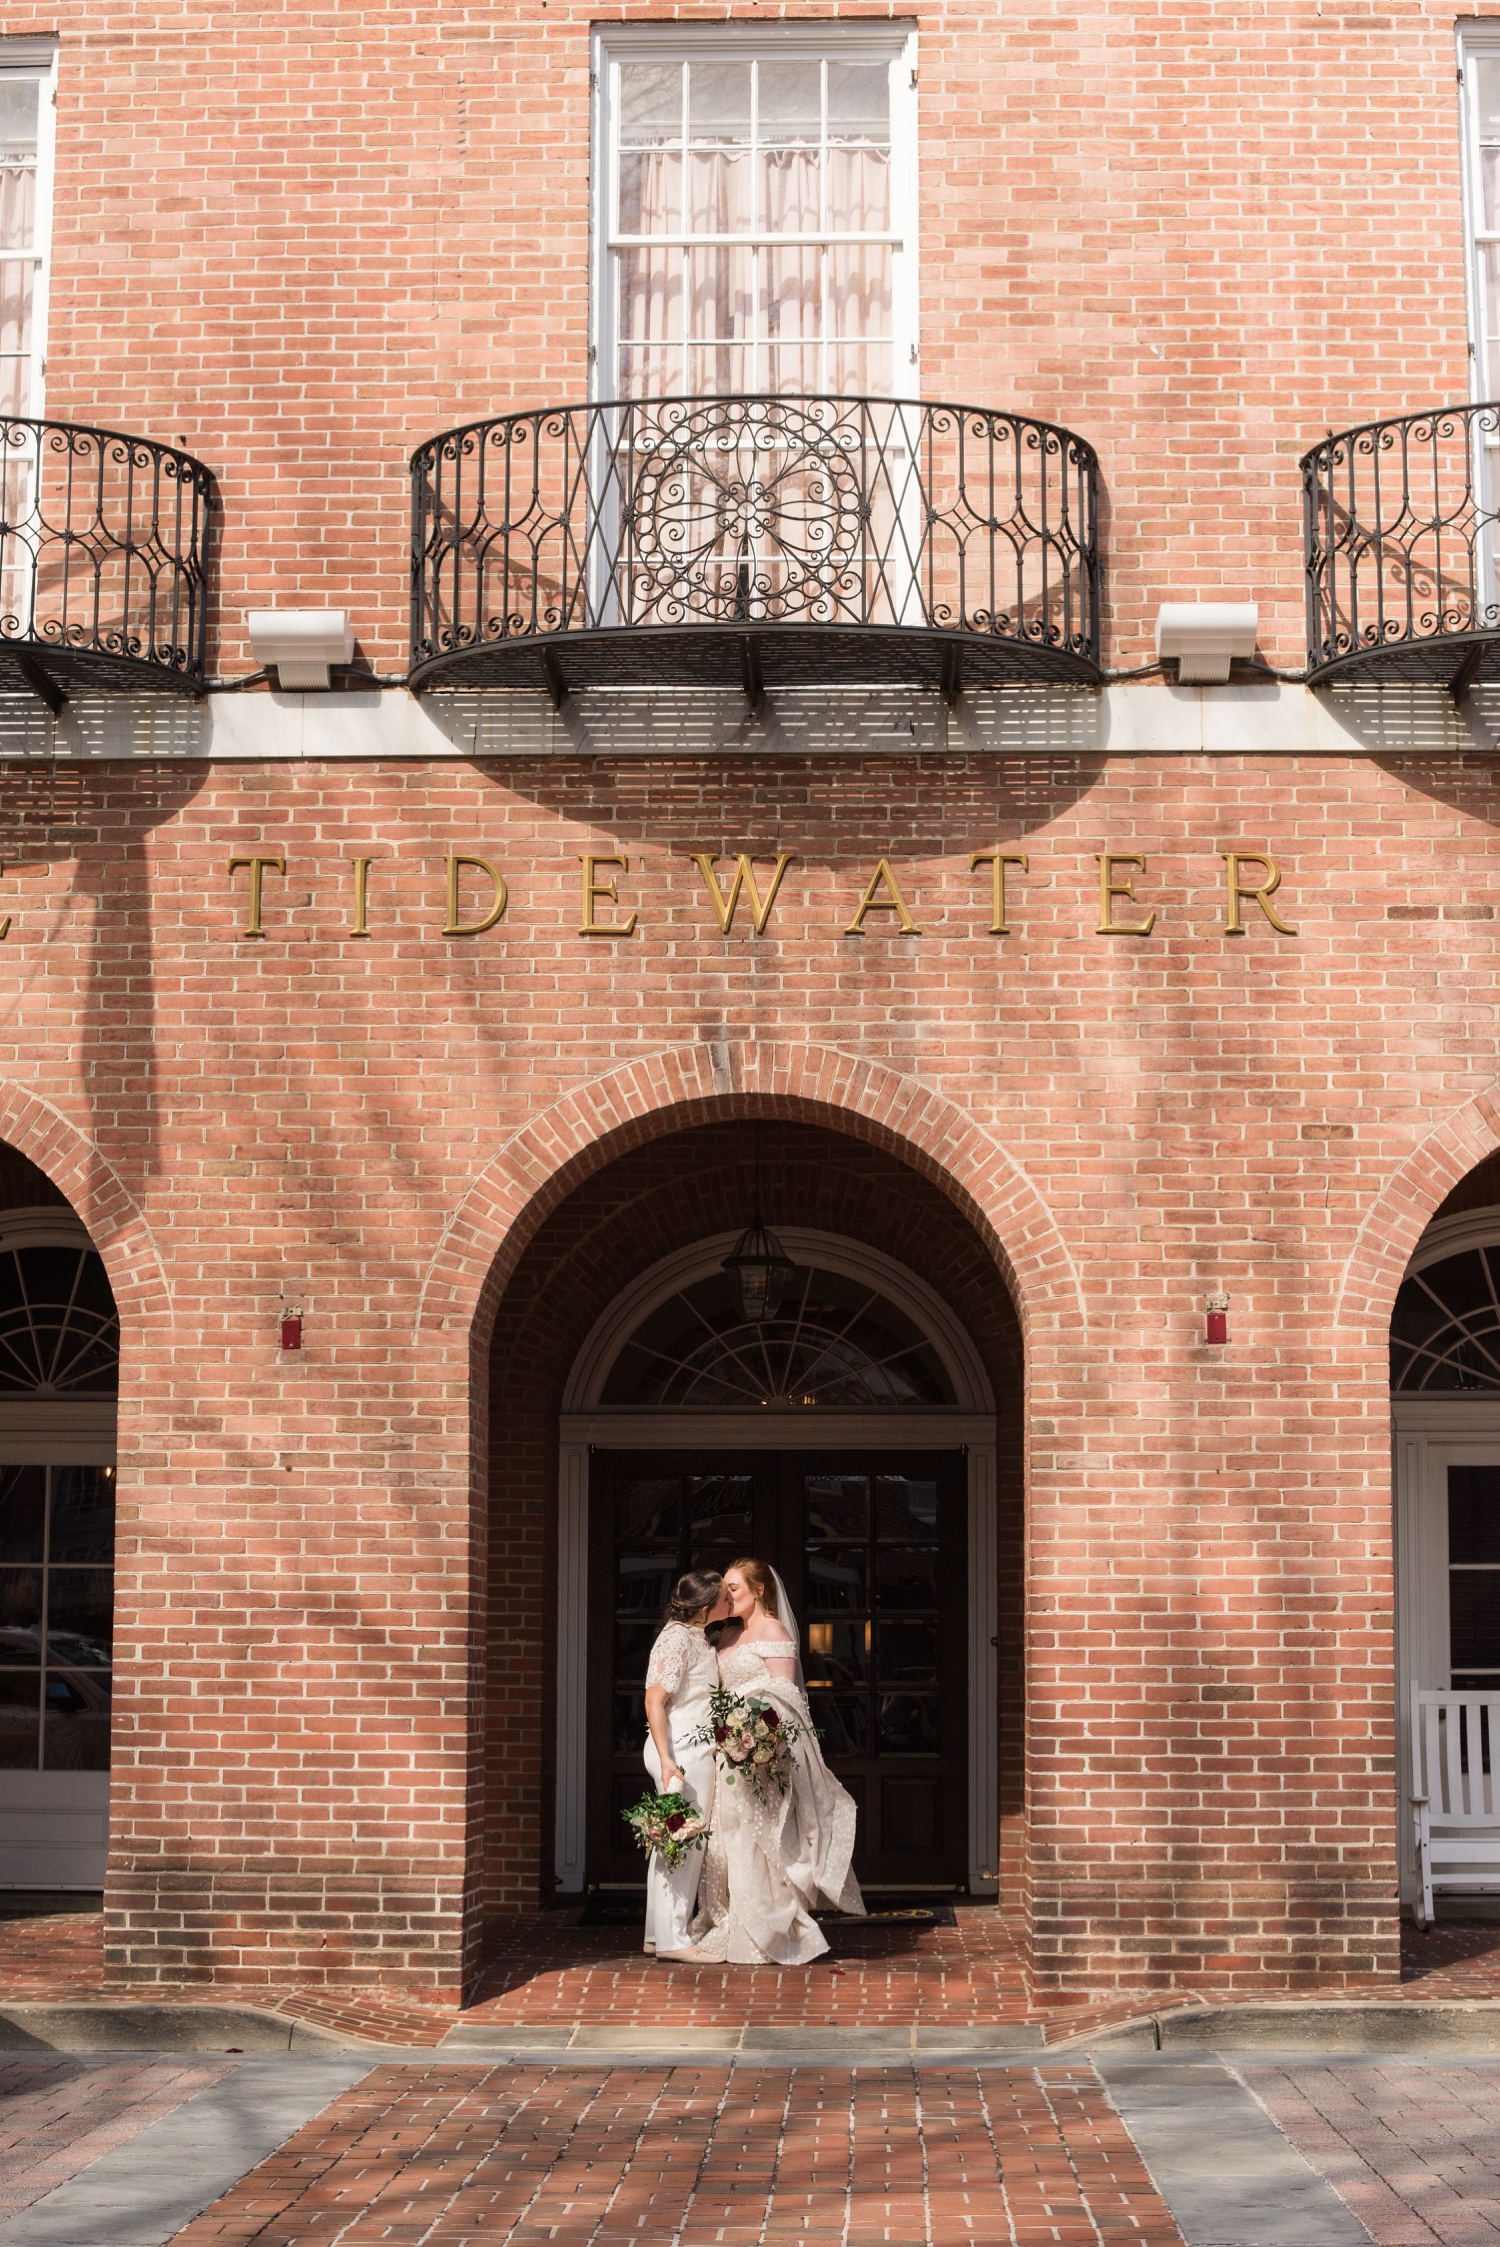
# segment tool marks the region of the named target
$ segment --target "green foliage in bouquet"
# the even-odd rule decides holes
[[[726,1787],[744,1781],[764,1804],[788,1792],[792,1745],[800,1737],[802,1728],[784,1715],[770,1700],[758,1694],[739,1695],[721,1687],[710,1696],[710,1723],[693,1737],[693,1743],[712,1746]]]
[[[690,1850],[703,1846],[711,1830],[701,1815],[682,1793],[648,1791],[635,1805],[621,1813],[644,1853],[658,1852],[669,1872],[677,1870]]]

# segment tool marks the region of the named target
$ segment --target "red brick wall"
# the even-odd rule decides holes
[[[1359,1985],[1393,1958],[1395,1846],[1386,1327],[1402,1264],[1427,1217],[1497,1142],[1493,919],[1404,917],[1414,903],[1485,905],[1494,894],[1500,798],[1494,765],[1348,758],[1077,759],[1029,769],[979,757],[749,764],[67,768],[65,798],[27,771],[1,773],[0,1138],[40,1165],[95,1229],[123,1310],[121,1664],[109,1956],[115,1981],[462,1980],[465,1894],[525,1903],[545,1844],[491,1810],[485,1867],[478,1844],[488,1319],[511,1279],[524,1292],[589,1209],[609,1222],[621,1179],[658,1178],[682,1129],[753,1109],[853,1137],[882,1158],[838,1154],[874,1221],[908,1171],[939,1190],[1015,1296],[1027,1344],[1027,1903],[1042,1975],[1067,1984]],[[722,840],[797,850],[766,937],[719,936],[688,852]],[[1273,847],[1295,936],[1225,936],[1220,845]],[[509,915],[483,939],[442,937],[443,856],[457,844],[495,855],[511,879]],[[1140,849],[1151,938],[1095,937],[1098,850]],[[579,938],[580,847],[624,851],[628,942]],[[887,850],[924,933],[841,935],[878,850]],[[525,1686],[528,1760],[549,1678],[536,1607],[500,1646],[491,1691]],[[1000,941],[968,852],[996,836],[1032,854]],[[534,1368],[514,1344],[508,1312],[505,1381],[556,1379],[581,1313],[549,1298]],[[264,941],[247,940],[229,853],[285,849],[287,878],[268,877]],[[370,942],[347,940],[349,855],[375,850]],[[1231,1292],[1229,1350],[1203,1344],[1202,1295]],[[305,1303],[301,1355],[277,1351],[282,1300]],[[515,1452],[546,1507],[537,1419]],[[545,1511],[522,1520],[526,1570],[545,1565]],[[546,1826],[533,1760],[519,1817]]]
[[[224,502],[218,671],[248,670],[242,611],[272,601],[351,608],[366,658],[382,672],[405,666],[405,456],[422,437],[487,412],[578,400],[587,390],[588,27],[592,20],[767,20],[764,7],[590,8],[560,0],[472,8],[451,21],[387,0],[335,12],[225,0],[65,0],[43,23],[61,32],[56,251],[48,410],[186,444],[217,471]],[[1297,454],[1332,426],[1464,396],[1467,382],[1452,18],[1418,5],[1323,12],[1285,0],[1262,9],[983,10],[955,3],[911,7],[920,29],[922,395],[1028,410],[1076,429],[1099,446],[1105,479],[1110,661],[1125,667],[1151,659],[1150,626],[1160,598],[1260,598],[1263,654],[1284,666],[1303,660]],[[777,17],[885,16],[886,9],[819,3]],[[33,33],[35,12],[8,8],[0,27]]]
[[[582,1184],[540,1229],[506,1289],[493,1340],[490,1423],[497,1436],[491,1453],[489,1714],[490,1782],[485,1859],[488,1909],[494,1914],[523,1909],[552,1895],[558,1414],[573,1362],[608,1299],[673,1250],[744,1225],[755,1188],[754,1141],[750,1125],[724,1123],[673,1133],[616,1160]],[[888,1153],[828,1129],[774,1123],[760,1132],[765,1213],[774,1224],[808,1226],[881,1248],[924,1278],[952,1306],[983,1357],[998,1402],[1000,1551],[1003,1902],[1015,1909],[1024,1893],[1022,1364],[1020,1333],[1009,1297],[997,1284],[993,1260],[939,1189]]]

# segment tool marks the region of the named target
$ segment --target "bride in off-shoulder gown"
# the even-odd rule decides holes
[[[763,1804],[747,1782],[716,1785],[711,1835],[705,1849],[693,1938],[697,1957],[742,1963],[806,1965],[830,1948],[810,1913],[820,1905],[863,1916],[865,1909],[851,1866],[857,1815],[855,1802],[826,1767],[801,1681],[796,1628],[779,1575],[765,1567],[762,1578],[779,1612],[773,1616],[754,1586],[760,1564],[744,1563],[726,1572],[724,1588],[744,1632],[719,1654],[719,1684],[733,1693],[761,1695],[799,1730],[792,1748],[788,1794]]]

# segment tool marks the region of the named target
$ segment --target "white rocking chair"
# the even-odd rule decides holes
[[[1470,1893],[1500,1892],[1500,1692],[1427,1691],[1413,1684],[1411,1737],[1417,1869],[1420,1877],[1419,1924],[1426,1928],[1434,1922],[1434,1891],[1439,1888]]]

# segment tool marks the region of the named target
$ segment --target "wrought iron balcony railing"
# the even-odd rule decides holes
[[[202,692],[205,670],[206,583],[211,477],[204,465],[181,451],[116,432],[53,422],[0,417],[0,677],[23,683],[57,708],[69,690]]]
[[[1309,676],[1316,683],[1399,680],[1442,684],[1458,695],[1484,677],[1500,677],[1500,404],[1452,407],[1365,425],[1330,437],[1303,456]]]
[[[1091,446],[1062,428],[989,409],[876,399],[771,395],[633,401],[514,414],[441,434],[413,454],[412,686],[546,686],[556,702],[575,685],[692,683],[742,687],[754,704],[766,688],[839,682],[934,684],[953,697],[964,682],[1098,680],[1097,460]]]

